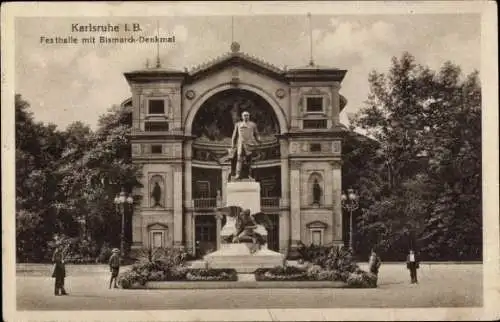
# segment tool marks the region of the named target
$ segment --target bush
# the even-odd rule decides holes
[[[99,254],[96,260],[96,262],[101,263],[107,263],[107,262],[112,254],[112,249],[109,244],[105,242],[101,247]]]
[[[370,273],[363,271],[359,271],[361,272],[350,273],[347,279],[347,283],[349,287],[356,288],[373,288],[377,287],[377,276],[371,273]]]
[[[255,271],[255,276],[257,281],[298,281],[309,280],[310,278],[308,274],[307,270],[292,266],[278,266],[270,269],[260,268]]]
[[[132,270],[130,270],[119,274],[118,279],[118,284],[124,289],[128,289],[138,285],[142,286],[146,284],[147,279],[145,279],[143,275],[136,271]]]
[[[48,249],[50,256],[50,261],[53,253],[58,246],[63,249],[65,253],[65,260],[67,263],[80,264],[85,264],[94,263],[96,259],[98,251],[97,245],[94,241],[80,238],[78,237],[69,237],[62,235],[57,237],[57,240],[52,241],[48,243]]]

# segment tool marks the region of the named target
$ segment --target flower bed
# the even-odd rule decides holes
[[[203,269],[181,268],[177,268],[171,272],[171,274],[167,280],[170,281],[237,281],[237,274],[236,270],[232,269]]]
[[[182,252],[171,249],[146,251],[137,262],[133,265],[131,269],[120,274],[117,282],[125,289],[145,286],[147,282],[152,281],[237,281],[237,272],[233,269],[197,269],[186,267],[185,264],[186,254]]]
[[[256,281],[300,281],[311,280],[307,274],[306,270],[297,267],[291,266],[278,266],[270,269],[266,268],[260,268],[255,271],[255,277]]]
[[[361,270],[354,260],[349,250],[332,247],[320,247],[313,246],[303,249],[303,258],[310,263],[305,267],[285,266],[281,266],[268,269],[258,269],[255,273],[255,277],[257,281],[321,281],[344,282],[347,287],[358,288],[367,288],[376,287],[377,277],[373,274]]]

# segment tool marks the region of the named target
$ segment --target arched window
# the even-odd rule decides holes
[[[310,175],[308,182],[308,192],[309,190],[308,196],[310,206],[314,206],[318,207],[324,204],[324,196],[323,179],[320,173],[315,172]]]

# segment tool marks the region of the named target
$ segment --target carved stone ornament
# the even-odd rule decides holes
[[[342,161],[340,160],[333,160],[329,162],[332,167],[332,168],[336,169],[340,169],[342,166]]]
[[[275,95],[279,98],[281,99],[285,97],[286,95],[286,93],[284,89],[281,88],[277,90],[276,91]]]
[[[292,160],[294,161],[290,161],[290,169],[293,170],[300,170],[302,162],[300,161]]]
[[[341,142],[339,141],[333,141],[332,144],[332,152],[335,153],[341,153]]]
[[[185,94],[185,97],[190,100],[194,99],[196,97],[196,93],[192,90],[188,90]]]

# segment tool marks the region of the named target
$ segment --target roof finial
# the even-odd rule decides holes
[[[156,64],[156,68],[160,68],[161,67],[160,56],[159,50],[160,52],[159,40],[157,43],[157,51]],[[157,36],[159,39],[159,22],[157,19]]]
[[[231,45],[230,47],[232,52],[235,53],[239,52],[240,48],[240,46],[238,42],[234,41],[234,16],[232,16],[231,19],[232,19],[231,28]]]
[[[311,14],[309,11],[307,15],[308,17],[309,23],[310,41],[310,59],[309,64],[310,66],[314,66],[313,53],[313,42],[312,29],[311,18]]]

